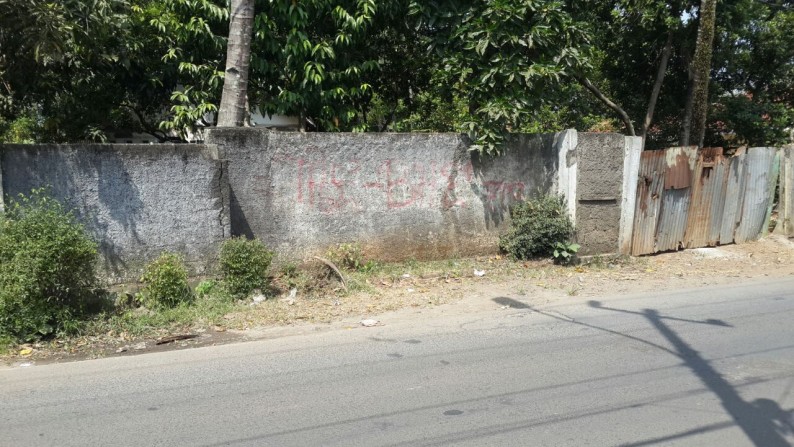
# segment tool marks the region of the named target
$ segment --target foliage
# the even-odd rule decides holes
[[[500,150],[507,131],[521,128],[533,111],[549,99],[549,93],[568,71],[569,67],[586,65],[586,58],[578,48],[587,38],[584,28],[564,9],[563,3],[555,0],[532,1],[512,0],[499,0],[491,2],[472,2],[457,0],[411,2],[411,13],[418,18],[420,30],[429,35],[432,48],[439,54],[443,62],[443,67],[461,88],[460,92],[466,99],[472,119],[463,126],[478,148],[487,153],[495,153]]]
[[[48,196],[45,190],[33,190],[29,196],[21,195],[10,202],[4,214],[0,214],[0,337],[11,337],[22,341],[74,330],[94,296],[97,283],[95,271],[98,256],[96,244],[90,239],[82,225],[60,203]]]
[[[264,289],[268,283],[267,270],[274,256],[258,238],[250,240],[243,237],[236,237],[224,241],[220,253],[220,265],[224,283],[232,295],[239,298],[245,297],[257,289]]]
[[[145,285],[141,292],[144,304],[151,309],[172,308],[182,304],[188,304],[192,302],[194,297],[187,281],[187,272],[183,260],[179,255],[167,252],[160,255],[157,259],[146,266],[141,280]]]
[[[500,248],[514,258],[523,260],[540,257],[552,257],[558,243],[567,243],[574,234],[574,226],[567,212],[564,198],[556,195],[544,195],[518,204],[511,209],[511,226],[507,233],[500,238]]]
[[[328,251],[327,255],[329,259],[339,266],[348,270],[363,272],[371,271],[376,265],[375,261],[365,259],[363,252],[360,245],[356,243],[344,243],[336,246]]]
[[[579,250],[581,248],[579,244],[566,242],[557,242],[554,247],[553,257],[556,263],[564,265],[568,265],[573,262],[576,254]]]
[[[195,288],[195,295],[199,298],[203,298],[208,296],[214,292],[218,287],[217,281],[209,279],[211,280],[205,280],[200,282]]]
[[[227,293],[223,287],[216,287],[206,295],[199,297],[189,305],[181,305],[171,308],[159,308],[154,311],[148,311],[144,312],[132,310],[101,315],[89,321],[83,329],[83,333],[102,335],[108,334],[138,337],[142,336],[151,337],[154,332],[180,332],[199,325],[209,326],[229,324],[223,317],[234,310],[237,306]]]
[[[707,145],[739,145],[744,144],[752,146],[778,145],[790,142],[784,128],[794,126],[794,34],[790,32],[794,27],[794,2],[788,1],[772,2],[760,2],[748,0],[739,0],[718,6],[718,38],[715,42],[714,63],[720,69],[711,71],[714,80],[712,89],[716,98],[712,103],[710,126],[711,133],[707,138]]]

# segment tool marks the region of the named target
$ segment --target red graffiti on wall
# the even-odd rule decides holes
[[[386,208],[390,210],[413,208],[440,208],[444,209],[465,208],[468,204],[464,194],[471,194],[469,190],[475,176],[472,163],[432,162],[425,164],[418,162],[404,163],[398,160],[386,159],[373,170],[364,170],[358,160],[344,163],[284,157],[278,162],[294,168],[298,178],[294,192],[298,205],[324,213],[337,213],[363,209],[359,203],[371,203],[371,198],[380,194]],[[482,181],[479,197],[486,205],[493,208],[507,205],[511,202],[523,199],[525,194],[525,184],[520,181],[499,181]]]
[[[347,179],[354,178],[360,169],[360,164],[355,160],[342,165],[336,163],[308,162],[303,159],[297,159],[297,202],[315,208],[321,212],[328,213],[340,211],[354,202],[346,193]]]

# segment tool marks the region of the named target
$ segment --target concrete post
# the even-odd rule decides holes
[[[643,142],[641,137],[625,137],[623,173],[623,181],[619,238],[619,253],[626,255],[631,254],[631,245],[636,204],[637,184],[638,180],[640,160],[643,147]]]
[[[790,237],[794,236],[794,143],[783,147],[780,151],[780,190],[778,206],[778,219],[777,224],[774,230],[774,234],[781,234]]]
[[[559,133],[555,137],[555,144],[558,156],[558,172],[556,189],[558,193],[566,198],[569,216],[573,222],[576,222],[577,186],[577,167],[576,148],[578,144],[578,132],[574,129],[569,129]]]

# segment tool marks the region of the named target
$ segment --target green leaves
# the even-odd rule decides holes
[[[187,304],[193,301],[194,296],[187,282],[187,274],[182,257],[173,253],[163,253],[158,258],[147,265],[140,281],[145,284],[142,293],[144,304],[151,309],[172,308],[182,304]]]
[[[242,237],[225,240],[220,250],[220,265],[223,276],[223,280],[230,293],[237,298],[245,298],[255,290],[263,291],[268,284],[269,280],[266,274],[271,262],[273,255],[259,239],[249,240]]]
[[[11,201],[4,213],[0,213],[0,337],[8,336],[23,341],[39,338],[75,325],[73,321],[81,316],[93,297],[96,284],[95,266],[98,259],[97,246],[88,236],[85,230],[61,204],[47,195],[45,190],[34,190],[28,196],[21,195]]]
[[[577,47],[588,40],[582,27],[564,10],[561,2],[552,0],[497,0],[489,2],[448,1],[412,2],[411,10],[418,20],[421,28],[432,37],[431,46],[443,57],[445,66],[465,89],[463,93],[472,111],[472,120],[464,123],[463,128],[475,142],[476,147],[489,154],[500,153],[506,133],[523,125],[531,114],[553,90],[572,64],[584,64],[584,57]]]

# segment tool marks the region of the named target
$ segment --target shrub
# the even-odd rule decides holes
[[[201,298],[206,297],[213,293],[216,289],[218,284],[215,280],[208,279],[210,280],[205,280],[200,282],[195,288],[195,293],[197,297]]]
[[[574,232],[574,226],[567,212],[564,198],[556,195],[544,195],[519,204],[511,209],[512,224],[507,233],[500,238],[500,248],[516,259],[526,259],[538,257],[551,257],[558,243],[568,243]]]
[[[75,330],[88,305],[93,300],[97,283],[96,276],[96,266],[98,258],[97,246],[71,212],[67,212],[62,205],[41,189],[32,191],[29,196],[21,195],[10,202],[5,212],[0,215],[0,338],[10,338],[20,341],[28,341],[59,332]]]
[[[187,281],[187,272],[184,266],[183,259],[178,255],[171,253],[163,253],[159,258],[147,265],[141,280],[145,285],[142,291],[143,303],[150,308],[171,308],[183,303],[190,303],[193,299],[193,295]]]
[[[374,261],[366,261],[362,250],[359,244],[355,243],[344,243],[336,246],[328,251],[327,256],[330,260],[340,267],[352,271],[368,272],[374,269],[376,265]]]
[[[264,289],[268,284],[266,273],[274,254],[269,251],[261,241],[257,239],[249,240],[243,237],[237,237],[224,241],[220,253],[220,265],[224,281],[230,293],[234,296],[239,298],[247,296],[257,289]]]

